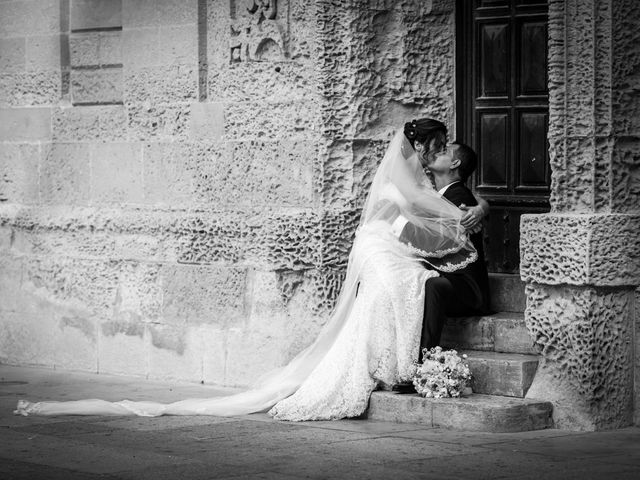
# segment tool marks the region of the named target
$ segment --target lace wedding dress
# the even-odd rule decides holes
[[[390,384],[411,379],[418,353],[423,314],[425,281],[438,273],[424,267],[428,263],[444,271],[453,271],[475,260],[476,253],[460,223],[461,211],[438,195],[425,175],[415,151],[401,131],[391,142],[374,178],[350,255],[344,283],[334,311],[313,344],[298,354],[290,363],[267,374],[248,391],[226,397],[189,399],[167,404],[150,401],[136,402],[128,401],[112,402],[96,399],[62,402],[50,401],[33,403],[21,399],[15,413],[23,415],[206,415],[229,416],[265,411],[278,419],[295,421],[345,418],[359,416],[366,410],[371,392],[380,383]]]

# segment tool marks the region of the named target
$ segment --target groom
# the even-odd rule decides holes
[[[425,307],[420,349],[420,361],[422,361],[422,349],[439,345],[442,331],[447,316],[457,316],[486,314],[489,310],[489,285],[481,231],[477,231],[469,236],[478,254],[477,260],[460,270],[451,273],[439,272],[441,276],[428,279],[425,288]],[[442,153],[435,156],[427,166],[433,175],[435,183],[435,187],[442,196],[457,206],[463,208],[477,205],[477,201],[465,183],[477,166],[477,157],[474,151],[466,145],[454,142]]]

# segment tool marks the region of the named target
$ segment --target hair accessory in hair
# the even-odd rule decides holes
[[[417,126],[414,120],[410,124],[410,122],[405,123],[404,132],[405,135],[408,140],[413,141],[417,136]]]

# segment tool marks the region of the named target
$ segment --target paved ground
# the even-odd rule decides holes
[[[263,414],[229,418],[201,417],[118,418],[114,417],[22,417],[11,415],[18,398],[60,400],[93,397],[115,400],[155,398],[170,401],[190,396],[210,396],[220,392],[204,386],[152,382],[139,379],[0,366],[0,479],[159,479],[268,478],[285,479],[312,478],[353,478],[504,479],[640,479],[640,428],[630,428],[608,432],[584,433],[550,430],[512,434],[490,434],[448,431],[417,426],[356,420],[297,423],[276,422]]]

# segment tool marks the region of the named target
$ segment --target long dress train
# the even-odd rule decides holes
[[[21,399],[14,413],[24,415],[207,415],[228,416],[267,411],[276,418],[286,420],[334,419],[358,416],[366,409],[370,393],[380,381],[389,384],[410,379],[418,353],[424,306],[424,287],[427,277],[439,275],[433,270],[424,268],[426,262],[444,271],[453,271],[476,259],[476,253],[460,223],[461,211],[439,196],[425,176],[415,152],[401,132],[392,140],[373,180],[350,255],[345,280],[334,311],[314,342],[285,366],[269,373],[248,391],[224,397],[187,399],[167,404],[150,401],[135,402],[129,401],[112,402],[96,399],[61,402],[50,401],[33,403]]]

